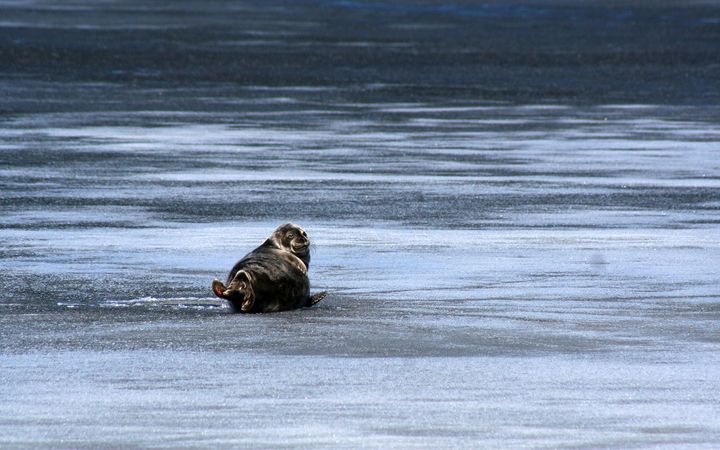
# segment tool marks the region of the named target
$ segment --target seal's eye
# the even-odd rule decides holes
[[[293,239],[295,238],[295,234],[291,232],[292,233],[288,233],[288,236],[287,234],[288,239]]]

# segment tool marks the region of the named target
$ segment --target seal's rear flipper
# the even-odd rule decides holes
[[[223,293],[226,289],[225,285],[219,280],[216,277],[212,282],[212,288],[213,292],[217,297],[224,298],[224,294]]]
[[[244,312],[250,312],[254,304],[255,297],[252,285],[253,276],[244,270],[239,270],[234,276],[227,289],[223,292],[223,296],[229,300],[235,309]]]
[[[317,293],[313,295],[310,297],[309,306],[315,305],[316,304],[322,300],[328,295],[328,291],[322,291],[324,292]]]

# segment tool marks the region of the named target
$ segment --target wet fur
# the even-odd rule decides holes
[[[216,279],[212,283],[213,292],[219,297],[228,300],[235,311],[246,313],[260,313],[280,311],[312,306],[324,298],[326,293],[317,294],[311,297],[309,291],[309,281],[307,273],[310,260],[310,241],[302,228],[293,224],[286,224],[277,228],[265,242],[237,262],[228,275],[226,285]]]

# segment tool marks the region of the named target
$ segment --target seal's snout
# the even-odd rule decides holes
[[[310,244],[309,240],[305,239],[299,239],[299,238],[292,242],[291,247],[292,251],[296,253],[306,252],[309,248]]]

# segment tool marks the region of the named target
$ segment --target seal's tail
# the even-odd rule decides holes
[[[327,291],[322,291],[324,292],[317,293],[311,296],[310,299],[310,305],[315,305],[326,297],[327,297],[328,293]]]

